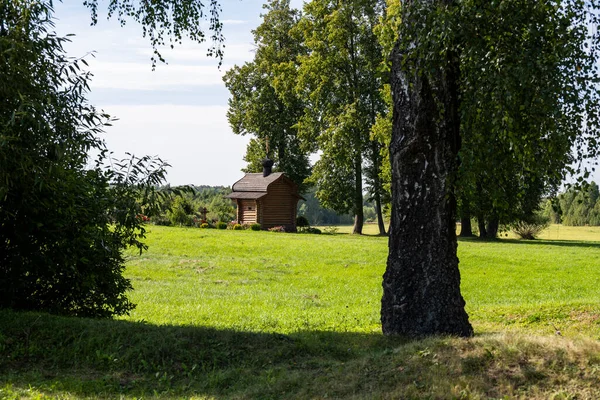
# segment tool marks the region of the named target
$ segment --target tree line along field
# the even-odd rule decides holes
[[[571,226],[559,224],[551,224],[539,234],[539,239],[558,241],[562,240],[575,241],[590,241],[588,242],[600,241],[600,227],[596,226]],[[369,235],[374,235],[378,234],[377,226],[374,224],[365,224],[364,234]],[[518,236],[514,234],[511,230],[500,231],[499,237],[503,238],[518,239]],[[348,225],[343,226],[337,226],[333,229],[338,233],[351,233],[352,227]],[[457,225],[457,235],[460,231],[460,224]],[[324,226],[320,226],[321,229],[326,229],[329,227]]]
[[[599,228],[551,227],[547,234],[552,240],[553,228],[573,237],[556,240],[520,241],[509,239],[493,242],[460,239],[458,249],[464,299],[476,336],[471,339],[442,337],[413,340],[382,336],[379,319],[382,277],[387,255],[387,238],[377,236],[284,234],[272,232],[232,231],[151,226],[148,235],[149,252],[130,253],[126,273],[135,289],[128,294],[137,307],[129,316],[113,321],[57,317],[44,314],[0,311],[0,398],[422,398],[600,398],[600,268]],[[579,231],[585,240],[574,238]]]

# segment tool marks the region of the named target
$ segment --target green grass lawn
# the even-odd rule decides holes
[[[139,306],[128,316],[115,321],[96,321],[0,310],[0,398],[311,398],[591,398],[600,397],[600,228],[551,227],[543,236],[554,240],[481,242],[477,240],[459,240],[462,290],[476,334],[474,339],[436,338],[409,340],[381,336],[379,317],[382,277],[387,254],[387,238],[375,236],[285,234],[268,232],[207,230],[150,226],[148,239],[149,251],[140,256],[131,252],[126,273],[136,289],[128,295]]]

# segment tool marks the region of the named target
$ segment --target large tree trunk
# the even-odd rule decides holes
[[[456,57],[450,57],[446,67],[426,77],[426,73],[409,75],[401,67],[404,55],[396,48],[392,55],[392,87],[394,106],[392,139],[390,149],[392,161],[392,217],[387,268],[383,278],[383,291],[381,317],[383,334],[399,334],[413,336],[444,334],[471,336],[473,331],[464,308],[465,304],[460,292],[460,275],[458,267],[456,230],[455,223],[456,203],[453,191],[458,152],[460,145],[457,88],[458,70]],[[443,103],[435,102],[434,95]]]

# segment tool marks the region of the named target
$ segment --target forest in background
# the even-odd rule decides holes
[[[224,186],[195,186],[191,185],[189,190],[177,195],[170,195],[164,196],[160,206],[161,214],[153,218],[151,222],[158,225],[194,226],[200,224],[202,220],[202,209],[207,208],[206,220],[210,222],[230,222],[236,219],[235,203],[224,197],[231,192],[231,188]],[[548,218],[551,223],[573,226],[600,226],[600,188],[594,181],[582,189],[571,188],[553,197],[544,199],[541,209],[542,216]],[[353,223],[353,216],[349,214],[337,214],[334,210],[323,207],[315,194],[316,190],[312,189],[303,194],[305,201],[300,201],[298,205],[298,216],[305,216],[311,225],[315,226],[326,225],[345,225]],[[376,222],[377,217],[375,205],[366,195],[362,206],[366,223]],[[168,184],[158,190],[166,193],[172,189]],[[384,211],[385,218],[389,221],[389,207],[385,206]]]
[[[570,226],[600,226],[600,191],[598,186],[593,180],[590,184],[580,190],[575,188],[571,188],[560,194],[555,197],[546,200],[543,209],[544,216],[548,217],[552,223],[559,223]]]
[[[236,220],[236,212],[235,203],[224,197],[231,192],[231,188],[223,186],[189,186],[189,190],[185,190],[178,194],[169,194],[173,188],[167,185],[158,190],[163,193],[160,209],[160,214],[152,219],[151,222],[158,225],[193,226],[199,226],[203,221],[202,209],[207,208],[206,221],[213,223],[220,222],[230,222]],[[310,190],[302,195],[307,200],[298,202],[298,216],[304,216],[312,226],[353,224],[353,216],[348,214],[338,214],[334,211],[322,206],[315,194],[315,190]],[[366,223],[376,222],[377,215],[374,203],[370,199],[364,198],[363,207]]]

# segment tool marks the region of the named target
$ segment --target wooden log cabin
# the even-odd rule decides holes
[[[249,173],[232,185],[232,193],[226,196],[237,203],[237,221],[241,224],[260,223],[262,229],[268,229],[277,226],[284,226],[286,231],[296,231],[296,216],[297,204],[299,200],[305,200],[298,192],[298,186],[282,172],[271,173],[273,161],[266,158],[263,162],[263,173]]]

